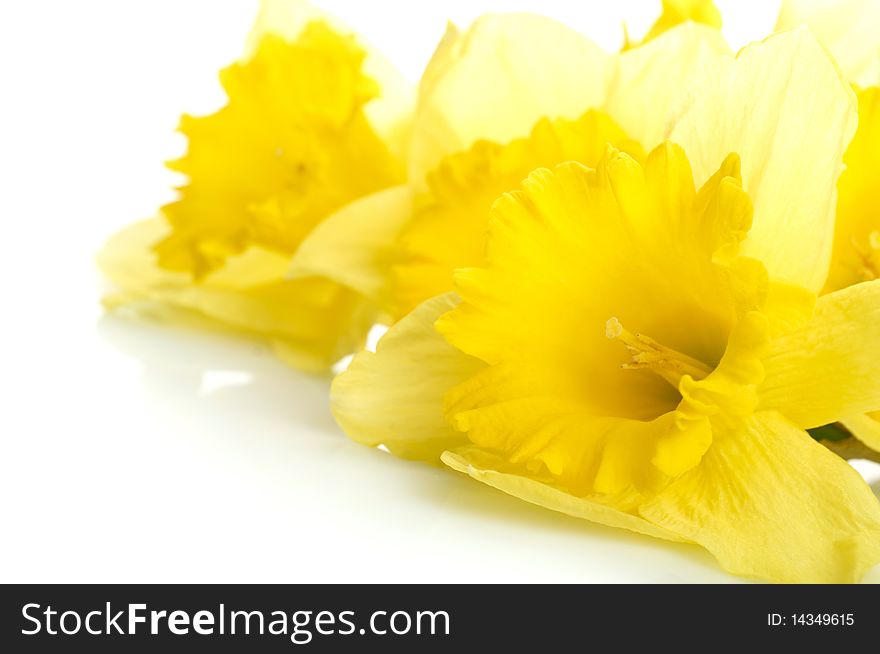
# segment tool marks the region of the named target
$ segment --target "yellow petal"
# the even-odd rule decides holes
[[[880,4],[873,0],[783,0],[776,27],[777,30],[785,30],[805,23],[833,55],[846,76],[851,80],[862,85],[877,85],[880,81]]]
[[[479,481],[520,499],[570,516],[667,540],[680,541],[681,537],[672,532],[657,526],[639,517],[616,509],[611,505],[589,497],[579,497],[559,489],[552,485],[515,472],[516,468],[490,453],[475,447],[465,447],[443,453],[442,460],[446,465]]]
[[[849,465],[775,412],[763,412],[726,431],[716,429],[715,440],[699,466],[687,472],[639,509],[642,517],[708,549],[728,572],[778,582],[848,583],[858,581],[868,569],[880,560],[880,505],[867,484]]]
[[[846,167],[839,180],[837,213],[831,270],[825,288],[825,292],[836,290],[858,282],[880,278],[880,193],[880,124],[880,88],[872,87],[858,93],[859,123],[856,133],[845,154],[844,161]]]
[[[389,146],[395,156],[403,161],[409,148],[409,139],[415,100],[415,89],[380,51],[357,34],[356,41],[366,54],[362,69],[367,77],[377,82],[381,91],[379,96],[366,104],[364,111],[371,125]],[[246,56],[252,56],[256,51],[263,36],[267,34],[278,35],[288,42],[298,39],[308,24],[315,21],[321,21],[329,25],[339,34],[353,35],[353,30],[341,20],[319,9],[305,0],[260,0],[259,11],[247,43]]]
[[[451,24],[427,68],[420,87],[410,163],[410,179],[419,181],[448,154],[466,149],[479,139],[506,142],[525,135],[541,117],[576,119],[588,109],[601,106],[612,69],[611,57],[582,35],[548,18],[526,14],[499,14],[480,17],[464,34]]]
[[[453,348],[435,331],[433,324],[437,317],[451,309],[457,301],[451,294],[429,300],[391,327],[378,343],[375,353],[364,351],[356,356],[348,369],[336,377],[331,388],[331,404],[334,416],[347,435],[359,442],[370,446],[385,445],[392,453],[405,458],[419,459],[436,463],[443,450],[466,443],[465,436],[451,427],[444,418],[443,399],[446,390],[475,373],[483,364]]]
[[[391,267],[397,256],[395,243],[402,228],[409,221],[412,211],[412,192],[409,186],[397,186],[354,201],[319,224],[304,240],[293,257],[289,278],[299,278],[315,276],[327,278],[354,290],[379,306],[391,305],[389,284]]]
[[[610,87],[604,108],[621,126],[627,134],[648,149],[653,149],[667,134],[670,115],[688,85],[710,73],[718,66],[718,58],[731,53],[719,31],[711,28],[691,23],[687,23],[666,32],[646,45],[625,52],[620,55],[616,75]]]
[[[840,421],[846,429],[852,433],[859,441],[876,451],[880,452],[880,412],[876,412],[869,414],[862,414],[845,419]]]
[[[719,160],[732,151],[741,155],[744,187],[755,205],[754,222],[742,252],[763,261],[772,277],[818,291],[824,283],[830,260],[835,200],[835,185],[840,172],[843,153],[856,128],[854,95],[816,39],[803,27],[745,48],[733,59],[721,61],[716,74],[703,80],[673,126],[670,139],[682,145],[690,158],[698,185],[716,170]]]
[[[446,396],[446,412],[454,426],[467,434],[470,441],[481,448],[503,454],[507,462],[526,465],[532,472],[545,469],[555,486],[579,496],[601,493],[608,494],[622,493],[631,487],[638,493],[648,492],[658,481],[657,471],[649,464],[659,444],[672,431],[674,416],[670,412],[655,421],[641,421],[600,416],[590,412],[588,403],[573,397],[544,371],[507,365],[490,367],[452,389]],[[689,441],[685,447],[693,450]]]
[[[516,189],[532,170],[570,160],[592,167],[597,164],[609,142],[639,160],[645,158],[641,147],[630,139],[609,117],[600,111],[590,110],[576,120],[542,118],[532,129],[529,135],[503,145],[483,140],[478,141],[467,150],[444,158],[438,167],[428,175],[428,193],[419,196],[414,216],[401,232],[399,259],[393,269],[393,291],[397,315],[404,315],[423,300],[451,290],[453,270],[482,264],[490,207],[502,193]]]
[[[717,8],[712,0],[662,0],[662,13],[642,40],[642,44],[650,42],[678,25],[690,21],[719,30],[722,25],[721,15]],[[632,48],[635,44],[628,44],[627,48]]]
[[[229,259],[224,268],[195,283],[189,274],[171,272],[159,267],[151,250],[153,244],[167,235],[168,226],[163,219],[152,219],[135,224],[114,236],[99,255],[99,265],[119,291],[107,299],[108,307],[122,305],[175,322],[185,319],[187,313],[195,314],[217,325],[266,339],[275,345],[286,358],[300,368],[312,371],[325,371],[341,357],[362,345],[367,331],[375,319],[375,312],[355,293],[325,280],[284,280],[284,275],[289,265],[288,258],[257,248],[251,248],[242,254]]]
[[[766,380],[760,390],[762,407],[779,410],[803,429],[822,426],[861,413],[880,410],[880,376],[877,369],[880,353],[880,280],[860,284],[819,297],[814,318],[795,331],[774,341],[764,361]]]

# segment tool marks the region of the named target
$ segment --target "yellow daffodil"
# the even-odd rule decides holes
[[[383,444],[399,456],[438,461],[522,499],[572,515],[666,539],[701,544],[733,573],[778,581],[853,582],[880,559],[880,506],[865,481],[846,463],[804,431],[880,407],[880,382],[873,364],[880,351],[880,282],[867,282],[816,298],[829,266],[834,189],[844,150],[854,131],[855,103],[848,86],[808,31],[797,30],[749,47],[723,63],[682,110],[670,133],[684,148],[667,141],[652,151],[643,164],[610,146],[593,169],[571,161],[531,173],[520,191],[503,195],[492,208],[485,265],[456,273],[456,292],[427,300],[388,331],[374,352],[360,353],[332,389],[335,416],[348,434],[367,445]]]
[[[402,316],[423,300],[450,289],[453,269],[481,263],[489,207],[498,194],[515,188],[532,169],[573,159],[594,167],[608,142],[638,158],[663,139],[677,101],[689,84],[708,75],[728,49],[718,30],[688,22],[666,31],[646,44],[619,54],[607,54],[583,36],[550,19],[524,14],[485,15],[464,33],[451,26],[425,72],[420,89],[409,160],[409,184],[379,199],[367,199],[321,224],[293,257],[293,275],[322,275],[348,285],[384,308],[393,320]]]
[[[316,225],[352,201],[396,185],[404,179],[400,137],[403,100],[392,94],[382,102],[377,99],[389,77],[378,60],[331,20],[302,3],[265,0],[246,57],[220,73],[228,101],[214,114],[197,118],[184,116],[180,128],[190,141],[186,154],[169,165],[188,177],[178,200],[162,208],[163,217],[133,226],[110,240],[99,261],[119,290],[107,304],[151,308],[171,320],[183,310],[236,329],[273,339],[280,352],[299,367],[321,371],[360,345],[376,317],[376,310],[350,289],[331,280],[315,277],[288,279],[289,259]]]
[[[228,257],[241,253],[254,244],[289,256],[318,222],[354,199],[390,186],[401,179],[393,158],[367,120],[362,107],[379,92],[375,83],[360,72],[365,54],[349,37],[340,36],[322,21],[308,24],[296,41],[289,42],[271,33],[263,37],[251,59],[223,70],[221,77],[229,102],[217,113],[199,118],[183,117],[180,129],[190,140],[187,154],[169,165],[190,179],[182,189],[180,199],[162,208],[173,232],[156,247],[161,267],[202,276],[222,266]]]

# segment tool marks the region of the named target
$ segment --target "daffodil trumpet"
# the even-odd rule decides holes
[[[299,369],[325,373],[338,359],[362,346],[368,330],[377,321],[378,309],[344,284],[316,275],[289,277],[290,258],[320,223],[354,201],[399,185],[405,177],[401,148],[411,103],[395,72],[373,51],[332,18],[299,0],[264,0],[245,55],[219,75],[228,101],[217,112],[201,117],[183,116],[179,129],[188,139],[187,152],[168,166],[187,177],[177,199],[162,208],[160,217],[132,225],[112,238],[99,256],[99,264],[116,289],[104,299],[109,308],[122,307],[166,321],[230,330],[269,340],[277,353]]]

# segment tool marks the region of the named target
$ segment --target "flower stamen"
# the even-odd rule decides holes
[[[711,373],[712,369],[700,361],[661,344],[647,336],[639,333],[634,334],[625,329],[617,318],[613,317],[606,322],[606,337],[613,340],[619,340],[632,354],[632,361],[622,364],[622,369],[635,370],[646,369],[656,374],[677,388],[682,376],[688,375],[697,380],[703,379]]]

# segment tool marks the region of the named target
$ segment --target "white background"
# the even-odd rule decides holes
[[[161,164],[183,151],[183,139],[174,132],[180,112],[205,113],[222,103],[216,71],[237,57],[257,5],[252,1],[63,2],[1,2],[0,7],[0,383],[0,581],[178,582],[485,581],[733,581],[698,547],[672,545],[578,521],[530,506],[451,472],[399,461],[348,441],[332,421],[327,404],[327,382],[288,370],[257,343],[127,321],[101,312],[101,282],[92,260],[106,236],[172,198],[173,177]],[[462,24],[484,9],[538,9],[569,21],[610,49],[620,45],[620,20],[629,15],[636,35],[650,23],[660,2],[468,2],[321,2],[379,45],[415,81],[450,17]],[[774,21],[776,2],[721,2],[734,47],[765,34]]]

